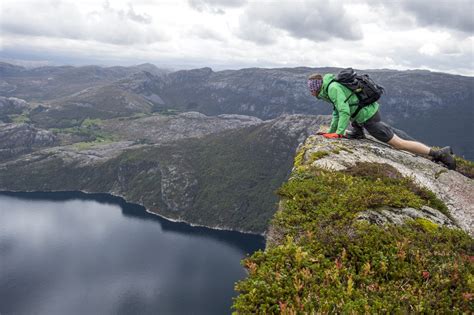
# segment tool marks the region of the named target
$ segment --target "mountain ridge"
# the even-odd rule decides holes
[[[40,103],[44,108],[55,107],[51,114],[60,126],[71,126],[79,124],[86,118],[104,118],[106,114],[113,117],[128,115],[127,107],[135,107],[135,114],[172,111],[197,111],[207,115],[234,114],[253,116],[263,119],[270,119],[287,114],[330,114],[332,108],[310,96],[305,85],[307,76],[313,72],[336,73],[340,68],[311,68],[307,67],[266,69],[256,68],[215,71],[209,68],[154,73],[138,68],[118,68],[112,72],[109,68],[70,68],[57,70],[53,67],[49,70],[64,73],[52,80],[40,71],[35,75],[22,77],[4,76],[0,82],[0,96],[21,98],[36,106]],[[459,155],[474,159],[474,141],[469,137],[459,137],[459,134],[469,134],[474,132],[471,121],[474,111],[472,104],[474,97],[474,78],[470,77],[419,70],[406,71],[392,70],[360,70],[367,73],[387,89],[381,100],[381,112],[384,120],[423,142],[438,146],[451,145]],[[44,127],[53,127],[51,120],[46,118],[50,113],[31,112],[29,119]],[[109,91],[121,96],[113,102]],[[110,111],[110,105],[116,106],[117,112]],[[109,107],[104,114],[103,107]]]

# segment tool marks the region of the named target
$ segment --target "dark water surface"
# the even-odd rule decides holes
[[[61,193],[0,193],[0,314],[230,314],[235,281],[245,277],[245,272],[239,261],[247,254],[264,247],[263,237],[189,226],[185,224],[170,222],[145,212],[144,207],[126,203],[122,199],[102,194],[87,195],[75,192]]]

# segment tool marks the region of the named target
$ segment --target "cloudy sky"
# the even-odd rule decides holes
[[[177,69],[209,66],[216,70],[255,67],[335,66],[339,67],[409,69],[418,68],[474,76],[474,0],[261,0],[58,0],[0,0],[0,59],[6,61],[31,61],[55,64],[72,64],[129,65],[149,62],[161,67]]]

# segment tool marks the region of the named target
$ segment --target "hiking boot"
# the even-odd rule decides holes
[[[360,132],[353,130],[347,130],[345,136],[349,139],[364,139],[366,138],[364,132]]]
[[[456,168],[456,161],[455,161],[451,147],[448,146],[441,149],[434,151],[430,154],[435,162],[440,162],[444,164],[447,168],[451,170],[455,170]]]

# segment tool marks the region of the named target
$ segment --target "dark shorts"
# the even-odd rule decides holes
[[[378,110],[372,118],[371,118],[364,123],[360,124],[354,121],[351,124],[355,131],[359,133],[364,133],[362,128],[366,129],[369,133],[371,135],[378,140],[386,143],[392,139],[395,134],[401,138],[407,140],[415,141],[415,140],[403,131],[395,128],[381,121],[381,116]]]

